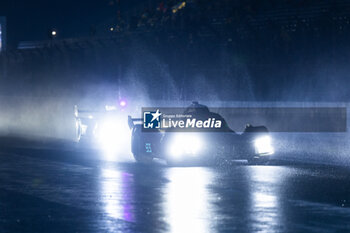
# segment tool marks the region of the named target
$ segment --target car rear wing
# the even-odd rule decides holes
[[[143,118],[132,118],[129,114],[128,119],[128,125],[130,129],[134,128],[136,122],[137,125],[138,124],[142,124],[143,120]]]

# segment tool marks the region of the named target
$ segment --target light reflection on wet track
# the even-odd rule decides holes
[[[132,163],[119,163],[90,159],[81,154],[64,154],[60,157],[53,156],[48,152],[40,151],[41,155],[34,151],[27,151],[18,153],[8,152],[0,154],[0,232],[18,231],[27,232],[189,232],[258,232],[337,231],[341,232],[350,231],[350,211],[349,207],[350,195],[350,169],[309,166],[252,166],[240,165],[216,167],[195,167],[169,168],[159,165],[148,167]]]

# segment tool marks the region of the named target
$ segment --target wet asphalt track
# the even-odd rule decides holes
[[[251,166],[240,164],[217,167],[196,167],[170,168],[159,165],[147,167],[131,162],[113,162],[103,160],[100,154],[89,152],[73,152],[68,150],[26,149],[6,148],[3,144],[0,150],[0,232],[188,232],[192,233],[199,232],[350,232],[350,169],[346,168],[309,165],[291,165]]]

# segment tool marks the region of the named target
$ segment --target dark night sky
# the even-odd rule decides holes
[[[90,25],[100,26],[111,20],[115,14],[116,8],[109,5],[110,0],[92,0],[88,1],[78,0],[50,0],[52,1],[42,0],[31,1],[25,0],[4,0],[0,2],[0,16],[6,16],[7,20],[8,44],[13,47],[20,41],[35,40],[43,40],[47,39],[50,28],[56,28],[58,31],[61,38],[67,37],[84,36],[89,35]]]

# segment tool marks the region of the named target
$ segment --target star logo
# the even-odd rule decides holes
[[[159,116],[161,116],[161,112],[160,114],[159,109],[156,109],[158,110],[154,113],[151,113],[153,117],[151,121],[152,122],[155,120],[159,121]]]

